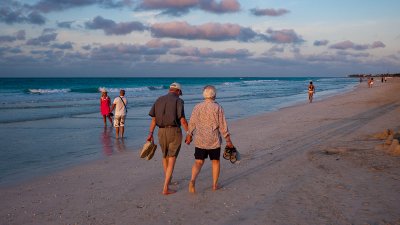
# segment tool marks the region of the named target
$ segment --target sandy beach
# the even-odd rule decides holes
[[[221,157],[220,190],[212,191],[211,163],[207,160],[197,180],[197,194],[189,194],[188,187],[193,161],[194,146],[183,145],[175,168],[172,189],[177,190],[176,194],[165,196],[161,194],[163,175],[159,148],[151,162],[139,158],[139,150],[125,151],[107,158],[75,167],[20,184],[0,188],[0,224],[8,225],[17,224],[206,224],[393,224],[400,224],[400,156],[394,156],[388,153],[383,141],[372,136],[387,129],[400,130],[400,79],[392,78],[386,83],[376,82],[374,88],[368,88],[366,81],[353,91],[318,101],[318,91],[312,104],[302,104],[257,116],[232,122],[228,121],[232,135],[232,141],[241,153],[240,164],[232,164]]]

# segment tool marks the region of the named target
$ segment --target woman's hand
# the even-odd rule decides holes
[[[190,145],[190,144],[192,140],[192,136],[191,135],[187,135],[185,141],[186,144],[189,145]]]
[[[233,148],[234,147],[231,141],[229,140],[230,141],[226,141],[226,146],[229,148]]]

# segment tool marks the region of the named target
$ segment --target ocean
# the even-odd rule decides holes
[[[178,82],[182,85],[186,116],[189,120],[194,105],[202,101],[202,88],[209,83],[217,88],[217,102],[223,106],[228,122],[235,120],[276,110],[285,107],[297,104],[304,104],[308,102],[307,87],[311,80],[316,87],[315,101],[350,90],[358,84],[358,80],[354,78],[290,77],[268,77],[264,78],[238,77],[221,77],[219,78],[0,78],[0,144],[0,185],[5,185],[30,179],[85,162],[102,158],[125,151],[137,151],[145,141],[151,119],[148,115],[151,106],[158,97],[167,93],[170,83]],[[106,88],[111,99],[117,98],[120,89],[125,89],[128,102],[128,111],[125,134],[126,138],[122,140],[116,140],[114,130],[110,125],[104,128],[99,103],[101,88]]]

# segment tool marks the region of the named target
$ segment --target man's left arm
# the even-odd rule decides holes
[[[184,106],[184,101],[182,99],[178,99],[180,100],[177,103],[177,115],[180,120],[180,122],[185,131],[186,135],[185,143],[190,144],[191,140],[191,135],[189,135],[188,136],[189,128],[187,121],[185,117]]]

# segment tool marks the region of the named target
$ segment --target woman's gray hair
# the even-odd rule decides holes
[[[203,88],[203,95],[205,99],[215,99],[216,97],[216,89],[215,87],[211,85],[208,85]]]

